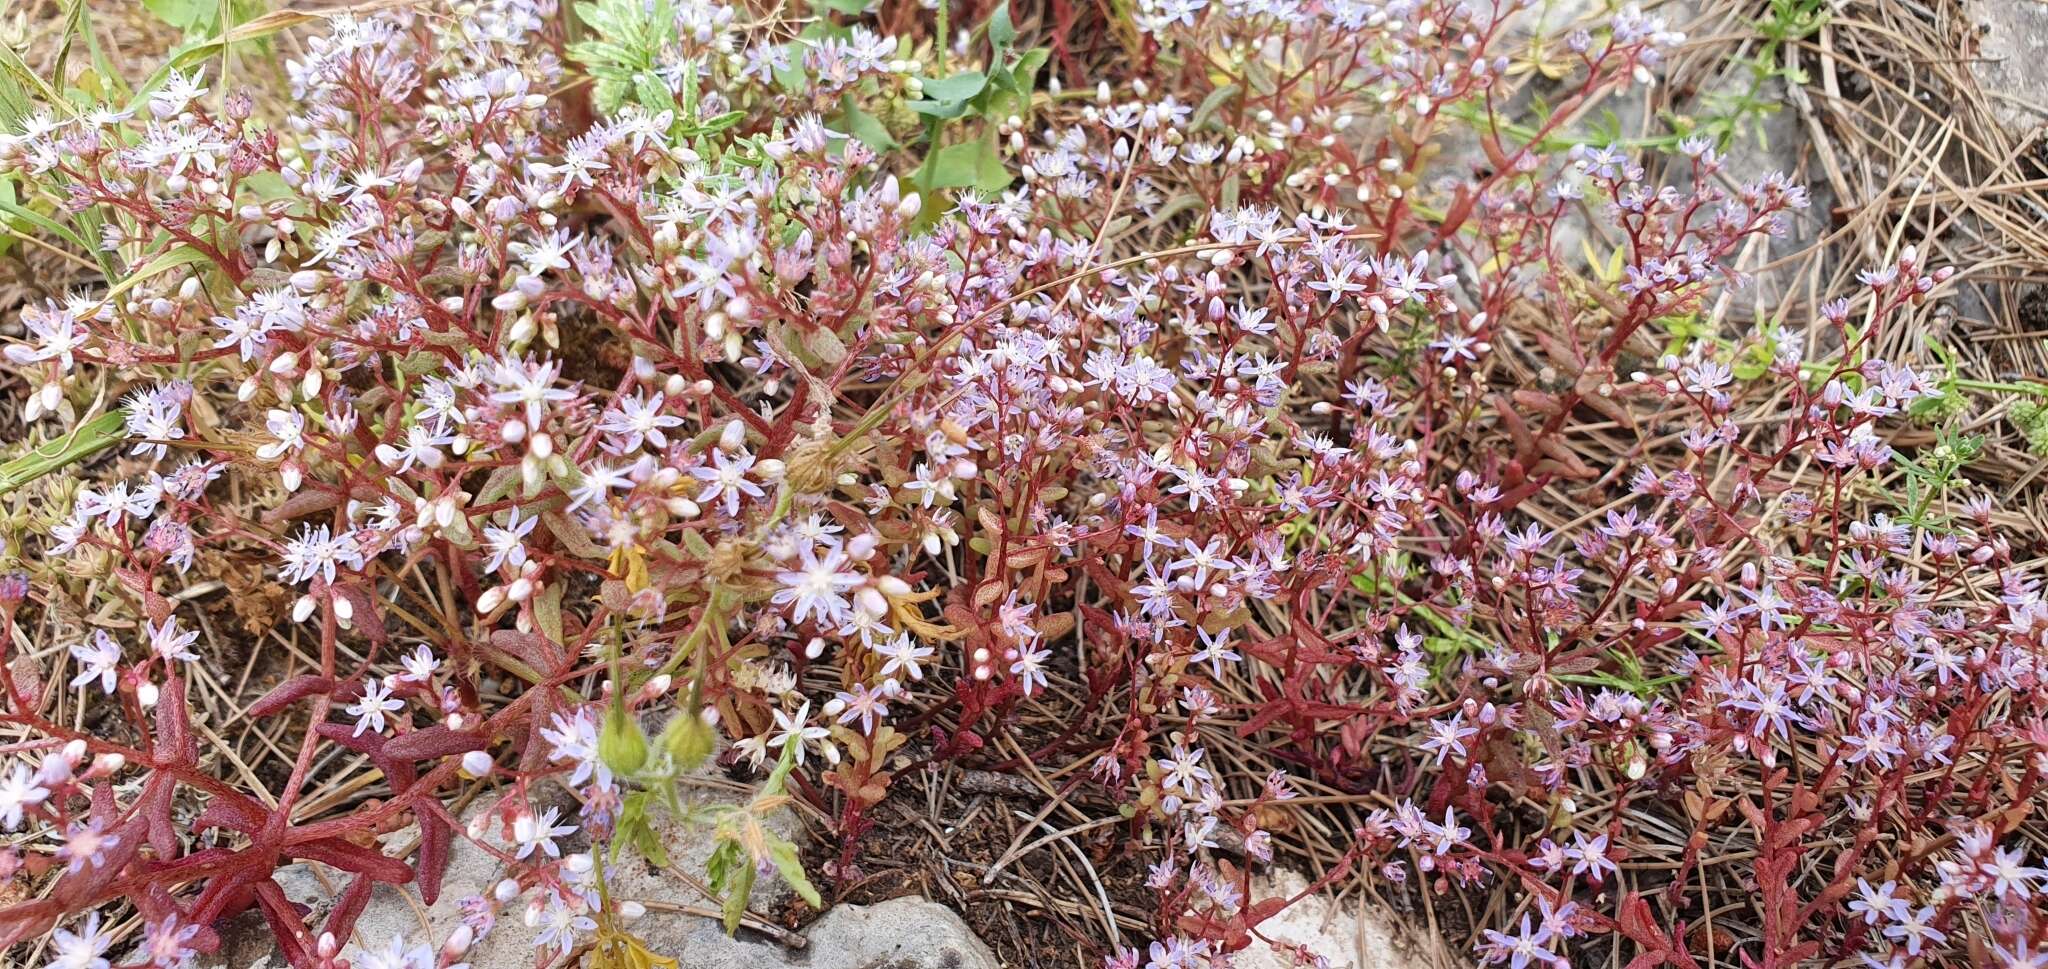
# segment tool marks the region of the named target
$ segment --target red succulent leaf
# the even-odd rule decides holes
[[[321,862],[335,868],[367,876],[375,880],[393,884],[404,884],[413,878],[413,870],[403,863],[373,850],[336,838],[323,838],[318,840],[290,845],[288,850],[293,856]]]
[[[453,731],[444,725],[436,724],[391,738],[383,747],[383,755],[394,760],[409,761],[435,759],[485,748],[486,740],[475,733]]]
[[[375,882],[366,875],[358,875],[350,883],[323,925],[323,932],[332,935],[337,939],[348,939],[357,921],[371,899]],[[432,904],[433,898],[426,897],[427,904]]]
[[[285,681],[258,700],[248,708],[247,715],[252,719],[266,718],[303,699],[316,695],[330,693],[337,687],[337,681],[332,678],[308,674],[294,677]]]
[[[422,899],[430,906],[437,900],[446,868],[452,840],[453,830],[439,810],[430,810],[421,817],[421,841],[416,864],[416,876]]]

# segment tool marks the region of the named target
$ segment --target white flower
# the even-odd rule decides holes
[[[125,482],[117,482],[104,493],[87,487],[79,492],[74,505],[76,513],[86,519],[102,519],[108,528],[119,528],[127,517],[145,518],[153,514],[161,500],[161,489],[153,484],[146,484],[131,492]]]
[[[691,475],[707,482],[706,487],[697,495],[696,501],[707,504],[722,497],[728,515],[737,515],[742,495],[757,497],[765,496],[763,490],[745,477],[756,461],[752,455],[743,452],[731,458],[724,451],[713,451],[714,468],[699,467],[692,470]]]
[[[618,450],[626,455],[639,450],[646,444],[652,444],[656,449],[666,448],[669,442],[664,429],[683,425],[682,418],[662,412],[666,396],[657,392],[651,399],[643,399],[637,394],[619,399],[617,409],[607,411],[598,426],[599,430],[616,435],[623,439]]]
[[[556,825],[560,810],[551,807],[537,819],[530,814],[523,814],[514,822],[514,837],[519,846],[516,857],[524,860],[538,848],[551,857],[560,858],[561,852],[553,839],[575,833],[578,829],[574,824]]]
[[[515,241],[509,244],[508,249],[520,258],[528,274],[536,276],[547,270],[566,270],[572,267],[566,255],[582,242],[581,236],[571,236],[565,229],[558,229],[534,242]]]
[[[1020,685],[1025,695],[1029,696],[1045,686],[1047,681],[1044,669],[1044,663],[1050,651],[1046,649],[1035,649],[1031,643],[1019,647],[1018,658],[1009,665],[1009,671],[1020,678]]]
[[[424,645],[418,645],[414,652],[405,657],[402,661],[405,671],[399,678],[418,683],[427,683],[439,667],[440,662],[431,649]]]
[[[333,536],[326,525],[305,526],[299,535],[286,541],[280,578],[289,583],[310,582],[316,575],[329,583],[334,582],[338,567],[361,568],[364,559],[358,550],[353,531]]]
[[[126,414],[125,429],[129,436],[144,439],[131,447],[130,454],[150,454],[160,460],[167,454],[168,445],[160,442],[182,439],[185,435],[182,424],[183,401],[190,391],[189,387],[179,390],[172,384],[132,395],[125,403]]]
[[[795,744],[795,760],[800,765],[805,762],[807,745],[824,739],[830,735],[829,728],[807,725],[810,703],[807,699],[793,717],[778,709],[774,711],[775,726],[780,732],[769,738],[768,745],[784,749]]]
[[[793,604],[792,619],[800,623],[813,614],[821,625],[836,625],[843,621],[851,609],[850,600],[842,593],[864,583],[864,576],[841,570],[849,561],[844,553],[836,549],[829,550],[822,560],[817,557],[813,548],[805,547],[801,553],[801,566],[800,570],[779,572],[778,579],[784,587],[775,593],[772,600],[775,604]]]
[[[357,947],[355,956],[350,962],[358,969],[433,969],[435,962],[434,952],[427,945],[408,945],[408,939],[403,935],[392,936],[381,950],[371,950]]]
[[[167,662],[174,661],[190,662],[199,659],[191,650],[198,637],[197,631],[180,632],[175,617],[168,617],[161,627],[145,620],[144,630],[154,653]]]
[[[491,554],[485,565],[485,571],[496,572],[506,565],[516,568],[527,561],[527,553],[523,543],[524,537],[531,533],[538,521],[537,516],[521,520],[518,509],[514,508],[506,527],[486,526],[484,530],[485,543]]]
[[[205,95],[210,89],[203,85],[204,67],[188,76],[181,71],[173,69],[166,80],[150,95],[149,105],[151,114],[160,119],[168,119],[180,115],[191,102]]]
[[[401,474],[409,472],[416,462],[430,469],[439,467],[446,461],[439,448],[453,442],[454,438],[449,435],[436,433],[434,429],[424,424],[417,423],[407,428],[404,445],[378,444],[374,452],[380,462]]]
[[[387,713],[399,711],[404,707],[403,701],[391,698],[391,691],[380,682],[373,680],[366,684],[359,702],[348,706],[346,710],[358,719],[352,736],[360,736],[367,730],[382,734],[387,724]]]
[[[280,409],[269,409],[266,415],[266,428],[276,441],[258,448],[256,453],[263,461],[276,460],[296,452],[303,448],[306,419],[303,414]]]
[[[121,646],[104,630],[95,630],[87,643],[69,646],[69,651],[72,657],[80,663],[82,669],[68,684],[75,689],[98,679],[104,693],[110,694],[114,692],[122,655]]]
[[[50,792],[39,784],[36,777],[27,764],[16,762],[8,776],[0,782],[0,823],[9,831],[18,830],[22,824],[25,810],[41,803],[48,798]]]
[[[582,479],[571,491],[572,500],[566,510],[574,511],[586,504],[606,497],[611,490],[630,490],[633,486],[633,481],[627,472],[601,463],[594,463],[582,469]]]
[[[19,365],[54,359],[58,361],[62,370],[68,372],[74,366],[74,352],[87,342],[89,333],[76,314],[50,301],[45,301],[44,307],[24,306],[20,315],[22,322],[35,341],[35,346],[9,346],[6,351],[7,358]]]
[[[536,364],[515,360],[501,360],[494,365],[490,379],[502,389],[489,396],[493,402],[522,406],[529,429],[539,430],[548,403],[573,399],[576,393],[564,388],[555,388],[553,384],[560,371],[560,363],[551,360]]]
[[[891,641],[874,647],[875,652],[887,659],[880,672],[881,677],[890,677],[900,669],[913,681],[922,679],[923,673],[920,663],[934,655],[935,649],[918,645],[908,634],[900,634]]]
[[[595,775],[600,786],[609,787],[611,783],[610,770],[603,765],[597,754],[597,732],[595,724],[588,711],[580,709],[572,716],[566,717],[558,712],[552,715],[553,728],[541,728],[541,737],[551,745],[550,762],[571,761],[576,767],[568,783],[570,787],[580,787]]]
[[[597,925],[591,918],[579,914],[566,906],[558,898],[552,900],[540,918],[540,930],[533,941],[538,948],[557,947],[562,955],[574,950],[578,934],[594,931]]]
[[[100,912],[94,911],[89,914],[76,933],[62,929],[54,930],[50,940],[54,956],[44,969],[108,969],[109,961],[103,957],[113,940],[102,932]]]

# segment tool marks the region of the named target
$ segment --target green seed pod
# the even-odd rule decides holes
[[[692,770],[701,764],[710,754],[714,745],[714,738],[710,727],[695,710],[689,710],[672,718],[661,736],[661,743],[680,771]]]
[[[627,777],[635,773],[645,764],[648,752],[648,739],[636,720],[627,713],[623,703],[613,702],[598,740],[599,759],[616,774]]]

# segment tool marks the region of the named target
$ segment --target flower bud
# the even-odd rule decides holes
[[[443,945],[440,952],[444,965],[460,958],[468,951],[474,940],[474,931],[467,923],[460,923]]]

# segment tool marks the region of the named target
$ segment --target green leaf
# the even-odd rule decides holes
[[[791,743],[784,746],[776,767],[756,797],[757,802],[760,798],[774,797],[783,793],[786,780],[795,767],[795,756],[796,744]]]
[[[964,101],[977,95],[987,86],[988,78],[980,71],[964,71],[943,79],[920,79],[924,96],[929,99],[940,101]]]
[[[116,445],[126,438],[124,414],[119,411],[109,411],[86,423],[77,426],[67,435],[49,442],[0,465],[0,497],[9,494],[23,485],[44,475],[82,461],[107,448]]]
[[[655,865],[666,868],[671,862],[648,817],[653,795],[648,791],[637,791],[625,797],[616,828],[616,836],[612,843],[612,860],[616,860],[617,849],[622,845],[630,846]]]
[[[957,188],[971,188],[985,192],[999,192],[1010,183],[1012,176],[1003,164],[992,136],[943,147],[931,153],[921,173],[924,177],[923,186],[928,189]]]
[[[533,598],[534,613],[537,626],[543,635],[556,642],[565,642],[563,625],[562,602],[566,587],[564,583],[551,583],[537,596]],[[557,535],[571,532],[570,527],[555,531]]]
[[[664,111],[674,111],[677,107],[675,98],[657,74],[650,71],[637,72],[633,77],[635,100],[651,113],[658,114]]]
[[[1238,93],[1240,89],[1236,84],[1226,84],[1215,89],[1208,94],[1193,113],[1188,124],[1187,131],[1200,131],[1228,99]]]
[[[181,244],[157,256],[142,266],[133,270],[100,298],[104,301],[110,301],[142,282],[161,273],[185,266],[211,261],[211,257],[205,253],[186,245]]]
[[[788,66],[775,68],[774,75],[775,83],[787,93],[798,93],[809,89],[809,80],[800,55],[793,55]]]
[[[723,905],[723,922],[728,935],[735,934],[746,911],[748,901],[756,876],[756,869],[750,864],[741,865],[731,885],[727,887]]]
[[[1028,93],[1034,86],[1036,74],[1049,59],[1050,49],[1043,47],[1037,47],[1024,52],[1011,67],[1016,88],[1021,93]]]
[[[219,21],[220,5],[216,0],[143,0],[142,6],[162,21],[190,35],[210,34]]]
[[[733,110],[701,121],[686,129],[684,133],[687,136],[699,136],[717,133],[737,125],[745,116],[745,111]]]
[[[907,107],[920,114],[940,120],[953,120],[961,117],[967,112],[968,104],[964,101],[942,101],[920,100],[905,103]]]
[[[840,129],[844,130],[876,152],[885,152],[900,146],[879,120],[853,103],[850,94],[846,100],[846,109],[838,124]]]
[[[0,212],[5,212],[8,206],[16,205],[16,195],[13,181],[9,178],[0,177]],[[13,235],[0,235],[0,254],[4,254],[14,246],[17,240]],[[18,227],[12,224],[13,219],[0,219],[0,225],[8,229],[19,231]]]
[[[1012,21],[1008,1],[1004,0],[994,11],[987,24],[987,32],[989,40],[995,47],[999,55],[1013,44],[1018,34]]]
[[[814,11],[822,13],[827,11],[834,12],[849,16],[860,16],[866,14],[873,4],[873,0],[811,0],[811,6]]]
[[[768,856],[784,880],[813,908],[822,909],[822,901],[817,891],[808,878],[799,858],[796,845],[770,832],[767,837]]]
[[[126,109],[132,111],[140,110],[147,98],[168,79],[172,70],[181,70],[204,61],[238,43],[262,39],[303,24],[325,21],[327,15],[288,10],[275,10],[240,24],[213,38],[183,45],[177,49],[137,88]]]
[[[257,198],[266,201],[294,200],[299,198],[298,192],[286,184],[281,176],[274,172],[258,171],[241,177],[237,184],[254,192]]]
[[[713,891],[722,894],[739,868],[746,865],[740,844],[736,840],[724,839],[718,842],[706,862],[706,878]]]

